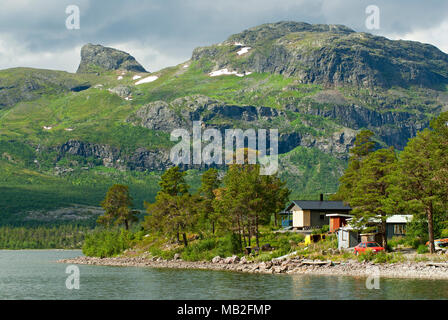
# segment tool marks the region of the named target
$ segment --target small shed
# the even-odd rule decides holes
[[[340,213],[329,213],[331,214],[326,214],[327,217],[329,217],[329,232],[332,233],[336,232],[338,229],[342,227],[347,225],[347,219],[349,219],[353,217],[352,215]]]
[[[346,226],[340,228],[336,231],[338,239],[338,249],[351,248],[356,246],[359,242],[358,236],[358,232],[351,227],[350,226]]]

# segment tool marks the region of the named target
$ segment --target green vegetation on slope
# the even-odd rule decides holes
[[[85,226],[67,225],[61,225],[63,226],[45,227],[6,227],[4,226],[0,227],[0,249],[80,249],[86,235],[91,229]]]
[[[49,211],[61,208],[70,207],[75,204],[98,207],[108,188],[115,183],[128,184],[137,209],[143,210],[143,201],[152,201],[159,188],[157,184],[160,172],[140,172],[132,171],[124,172],[112,168],[96,167],[87,171],[79,168],[62,176],[55,176],[49,173],[44,173],[28,169],[19,165],[12,165],[5,161],[0,161],[1,170],[0,175],[0,223],[15,225],[35,225],[53,223],[69,223],[94,225],[97,216],[92,214],[86,219],[65,220],[61,221],[56,220],[51,222],[47,221],[41,217],[33,218],[32,212]],[[191,170],[187,176],[187,180],[196,189],[200,178],[195,170]],[[77,214],[82,218],[82,210]]]
[[[292,192],[289,199],[304,199],[317,200],[320,193],[327,194],[336,193],[339,183],[339,178],[346,166],[346,162],[314,148],[298,147],[288,153],[280,156],[280,177],[286,181],[288,187]]]

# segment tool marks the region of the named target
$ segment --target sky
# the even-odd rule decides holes
[[[116,48],[130,53],[148,70],[153,72],[169,66],[176,65],[190,59],[193,48],[209,45],[223,41],[231,35],[261,24],[282,21],[301,21],[309,23],[343,24],[357,31],[368,32],[394,39],[414,40],[435,45],[448,54],[448,1],[442,0],[255,0],[111,0],[0,0],[0,69],[16,67],[31,67],[75,72],[80,62],[80,48],[88,42]],[[79,8],[79,29],[67,29],[66,21],[70,14],[66,14],[66,7],[74,5]],[[370,5],[376,5],[379,10],[379,29],[372,30],[367,28],[366,21],[370,15],[365,9]]]

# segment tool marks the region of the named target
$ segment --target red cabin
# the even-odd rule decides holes
[[[330,214],[326,214],[327,217],[329,217],[329,232],[332,233],[336,232],[338,229],[342,227],[347,225],[347,219],[354,217],[352,215],[337,213],[332,213]]]

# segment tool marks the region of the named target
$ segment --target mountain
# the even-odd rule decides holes
[[[279,128],[280,175],[286,180],[295,197],[315,198],[317,194],[334,192],[347,161],[349,150],[358,131],[366,127],[374,132],[379,146],[391,146],[402,149],[409,138],[427,126],[431,118],[448,109],[448,56],[433,46],[410,41],[395,41],[365,33],[359,33],[341,25],[314,25],[296,22],[279,22],[255,27],[231,36],[223,42],[193,50],[191,60],[150,74],[130,54],[110,48],[88,44],[82,48],[80,65],[76,74],[58,71],[23,68],[0,70],[0,222],[9,223],[35,222],[47,215],[58,221],[92,216],[96,210],[85,209],[97,205],[110,185],[117,182],[129,184],[137,208],[143,208],[143,200],[152,200],[158,188],[157,183],[160,173],[170,165],[169,152],[174,143],[170,139],[170,131],[179,128],[191,129],[193,121],[201,120],[206,128],[215,128],[222,131],[228,128]],[[194,189],[200,181],[200,172],[205,166],[189,166],[188,178]],[[74,215],[65,212],[79,212]]]
[[[76,73],[86,73],[102,71],[119,70],[138,72],[146,72],[146,70],[130,55],[128,53],[111,48],[105,47],[100,45],[86,44],[81,48],[81,62]]]
[[[395,86],[405,87],[412,85],[428,87],[437,87],[448,84],[448,56],[433,46],[410,41],[396,41],[366,33],[358,33],[344,26],[332,25],[312,25],[304,23],[282,22],[273,24],[267,24],[253,28],[232,36],[217,46],[199,48],[194,51],[192,59],[210,61],[219,69],[226,67],[231,69],[273,73],[297,78],[300,83],[315,83],[327,85],[351,85],[365,87],[378,86],[388,88]],[[234,55],[242,47],[250,48],[246,54]]]

